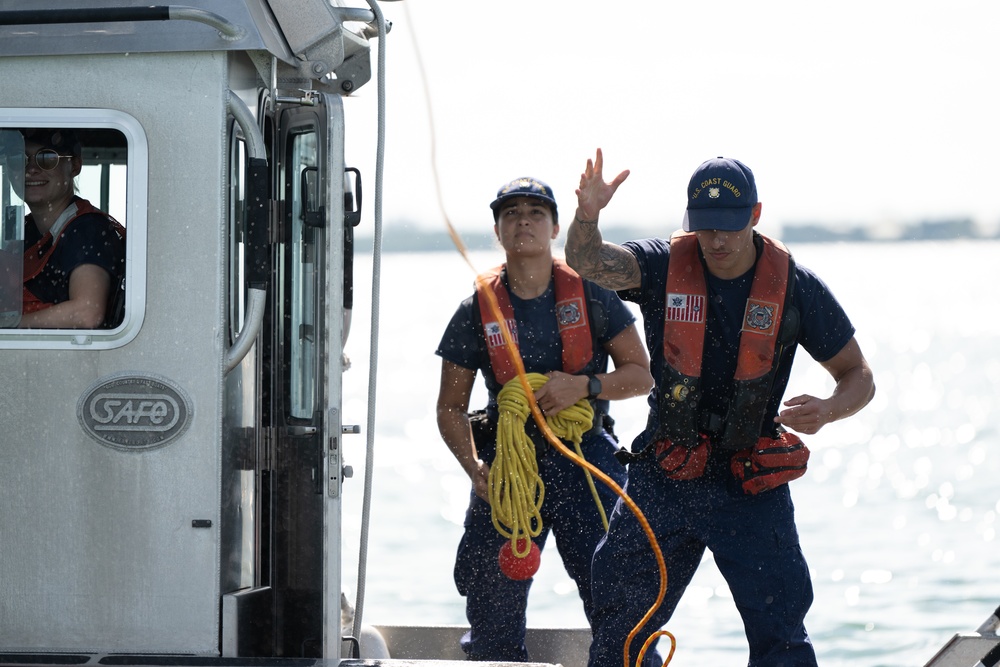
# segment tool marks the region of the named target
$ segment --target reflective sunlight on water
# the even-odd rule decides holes
[[[878,394],[866,410],[807,439],[813,454],[808,475],[792,483],[802,545],[812,571],[816,600],[806,621],[822,665],[922,666],[953,633],[973,631],[1000,604],[998,520],[1000,505],[1000,457],[989,455],[1000,448],[996,418],[1000,388],[999,242],[971,241],[799,245],[791,248],[798,261],[822,276],[853,318],[860,344],[875,372]],[[437,435],[434,409],[441,363],[432,353],[457,304],[472,292],[473,274],[456,252],[384,255],[383,259],[375,471],[365,618],[369,623],[465,624],[463,599],[455,592],[451,570],[469,490],[468,480]],[[726,585],[708,555],[669,626],[679,643],[672,665],[745,664],[747,654],[742,625]],[[345,377],[345,422],[365,425],[371,256],[357,257],[354,324],[347,350],[354,367]],[[539,627],[581,627],[586,624],[576,592],[551,547],[535,580],[529,607],[528,625]],[[356,474],[345,488],[345,582],[356,581],[365,435],[347,437],[345,447]],[[801,352],[787,394],[828,394],[833,383],[822,368]],[[623,443],[630,441],[645,420],[645,400],[635,399],[612,406]],[[475,253],[473,261],[481,271],[501,261],[499,253]],[[486,397],[479,381],[472,405],[481,406]]]

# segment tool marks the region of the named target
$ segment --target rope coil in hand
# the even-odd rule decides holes
[[[499,415],[495,458],[489,473],[489,498],[493,525],[502,536],[510,538],[512,551],[517,558],[524,558],[530,550],[531,543],[524,536],[537,537],[543,528],[540,513],[544,495],[544,484],[539,476],[535,447],[525,431],[525,425],[531,414],[530,402],[519,379],[515,378],[504,385],[498,395]],[[585,398],[553,416],[546,416],[546,422],[554,435],[575,445],[578,455],[583,456],[580,447],[584,434],[592,428],[594,415],[592,406]],[[549,377],[536,373],[527,373],[528,384],[533,392],[545,384]],[[606,528],[607,522],[589,471],[584,469]]]

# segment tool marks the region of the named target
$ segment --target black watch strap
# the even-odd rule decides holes
[[[588,399],[596,399],[598,395],[602,392],[602,381],[593,374],[588,374],[589,381],[588,382]]]

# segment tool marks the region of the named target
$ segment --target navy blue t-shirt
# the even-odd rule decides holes
[[[82,264],[94,264],[106,270],[111,277],[111,284],[115,286],[124,274],[125,247],[108,218],[98,213],[84,214],[68,223],[47,263],[39,275],[25,283],[26,287],[43,302],[57,304],[69,300],[69,281],[71,272]],[[31,247],[42,237],[37,228],[29,219],[25,225],[25,248]]]
[[[751,268],[746,274],[731,280],[719,279],[705,269],[708,308],[701,385],[703,397],[698,409],[725,416],[733,389],[733,379],[737,364],[740,333],[755,270]],[[774,384],[784,388],[790,374],[796,346],[801,345],[817,362],[824,362],[835,356],[854,336],[855,330],[844,310],[821,279],[808,269],[796,264],[795,290],[793,296],[793,305],[800,314],[800,327],[794,344],[787,347],[782,354]],[[643,317],[646,340],[651,360],[651,371],[657,384],[650,396],[651,424],[655,421],[656,398],[664,362],[662,349],[665,312],[666,283],[670,244],[667,239],[644,239],[623,243],[624,247],[637,258],[643,282],[638,289],[619,291],[621,298],[638,303]],[[782,394],[774,392],[769,400],[764,423],[771,423],[780,408]]]
[[[523,300],[508,289],[516,323],[519,349],[527,372],[544,373],[562,369],[562,344],[556,320],[554,281],[550,281],[547,290],[538,298]],[[437,356],[463,367],[482,372],[489,392],[489,411],[495,415],[496,397],[502,387],[495,379],[491,371],[489,353],[481,342],[482,331],[474,312],[477,298],[473,295],[461,303],[448,325],[436,351]],[[590,284],[590,297],[600,303],[606,315],[607,324],[602,332],[596,332],[598,345],[595,354],[594,372],[606,372],[609,357],[603,346],[636,321],[634,315],[614,292]],[[607,413],[607,401],[599,401],[601,410]],[[591,327],[596,325],[591,315]]]

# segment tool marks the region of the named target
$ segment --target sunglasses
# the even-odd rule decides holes
[[[46,171],[50,171],[54,169],[58,166],[60,159],[71,159],[75,156],[69,155],[62,155],[53,149],[43,149],[38,151],[33,155],[25,155],[27,162],[29,166],[33,159],[35,165],[40,169]]]

